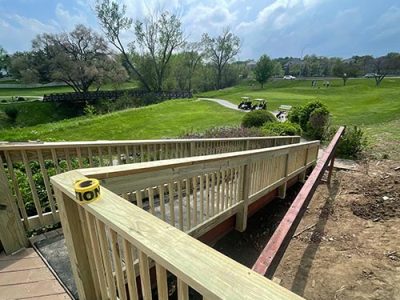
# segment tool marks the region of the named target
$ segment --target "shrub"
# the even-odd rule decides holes
[[[275,116],[271,113],[265,110],[256,110],[248,113],[243,117],[242,122],[242,126],[246,128],[255,127],[260,127],[269,122],[277,122],[277,120]]]
[[[352,159],[358,158],[367,145],[367,141],[364,136],[364,132],[358,127],[354,126],[355,127],[350,127],[346,128],[345,132],[341,138],[337,148],[336,153],[338,157],[347,158],[354,158]],[[332,138],[338,128],[333,128],[331,132],[329,133]]]
[[[321,139],[324,137],[329,121],[329,112],[327,108],[324,104],[319,101],[310,102],[303,106],[293,108],[291,112],[289,113],[288,118],[290,122],[299,124],[305,135],[311,138],[316,139]]]
[[[180,137],[183,138],[224,138],[247,137],[255,137],[262,136],[262,132],[261,132],[260,128],[254,128],[256,127],[251,128],[237,127],[216,127],[207,130],[201,133],[191,132],[186,133]]]
[[[83,113],[88,116],[92,116],[96,114],[96,108],[92,105],[88,104],[87,103],[83,109]]]
[[[6,103],[9,102],[5,99],[2,99],[1,101],[2,103]]]
[[[18,109],[16,107],[12,106],[7,106],[9,107],[6,107],[4,111],[6,115],[7,115],[10,120],[10,121],[14,123],[15,122],[17,117],[19,113]]]
[[[298,124],[289,122],[287,122],[289,121],[281,123],[277,122],[267,123],[262,127],[262,131],[263,135],[270,136],[290,136],[301,135],[302,130]]]
[[[17,98],[17,101],[25,101],[26,99],[25,98],[20,96],[20,97]]]
[[[329,120],[329,111],[325,108],[327,107],[319,107],[312,111],[308,120],[307,125],[306,132],[309,137],[316,139],[322,139],[325,135],[327,127]]]

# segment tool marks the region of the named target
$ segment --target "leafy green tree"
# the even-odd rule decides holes
[[[352,77],[356,77],[358,75],[358,71],[357,67],[354,63],[344,62],[341,60],[337,60],[333,68],[333,72],[335,76],[342,78],[344,87],[346,85],[348,78]]]
[[[222,85],[223,73],[228,65],[240,51],[240,41],[239,37],[235,35],[231,32],[229,28],[225,28],[222,33],[222,34],[217,37],[210,37],[207,33],[203,35],[201,43],[204,45],[205,49],[206,58],[208,58],[216,71],[216,86],[218,90],[223,87]]]
[[[273,75],[274,69],[274,65],[270,58],[266,55],[262,55],[258,61],[254,70],[256,80],[260,83],[261,87],[262,88],[269,78]]]

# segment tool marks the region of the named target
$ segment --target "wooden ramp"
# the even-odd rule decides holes
[[[38,299],[47,300],[69,300],[71,299],[40,257],[32,248],[28,248],[21,251],[14,255],[6,256],[4,252],[0,253],[0,300],[19,299],[25,299],[34,300]]]

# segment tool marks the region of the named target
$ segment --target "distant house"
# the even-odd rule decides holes
[[[257,62],[254,60],[249,60],[246,62],[246,66],[250,69],[254,69],[256,66]]]

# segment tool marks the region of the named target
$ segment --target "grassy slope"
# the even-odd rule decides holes
[[[0,104],[0,129],[7,128],[14,126],[18,127],[33,126],[39,124],[48,123],[57,121],[65,119],[76,115],[74,108],[70,105],[46,102],[32,101],[34,102],[16,102],[12,104]],[[8,107],[17,107],[19,112],[15,123],[11,124],[3,111]]]
[[[320,88],[311,88],[311,80],[302,80],[290,81],[280,80],[269,83],[263,89],[242,85],[218,91],[214,91],[202,94],[203,96],[226,99],[238,104],[241,96],[248,96],[252,98],[264,98],[268,100],[268,110],[276,110],[281,104],[296,105],[301,105],[312,100],[319,100],[326,104],[333,116],[333,120],[335,124],[358,125],[364,125],[375,124],[394,120],[399,117],[400,109],[400,79],[392,79],[386,78],[382,83],[382,87],[376,88],[373,79],[353,79],[348,81],[347,86],[343,87],[342,80],[333,80],[330,87],[326,88],[322,86],[322,81],[319,81]]]
[[[138,109],[131,109],[119,112],[101,116],[75,118],[59,122],[11,130],[0,130],[0,140],[18,141],[25,140],[72,140],[105,140],[128,139],[142,139],[165,138],[176,137],[188,131],[202,131],[213,126],[234,125],[239,124],[243,114],[223,107],[217,104],[205,101],[183,100],[174,100]]]

